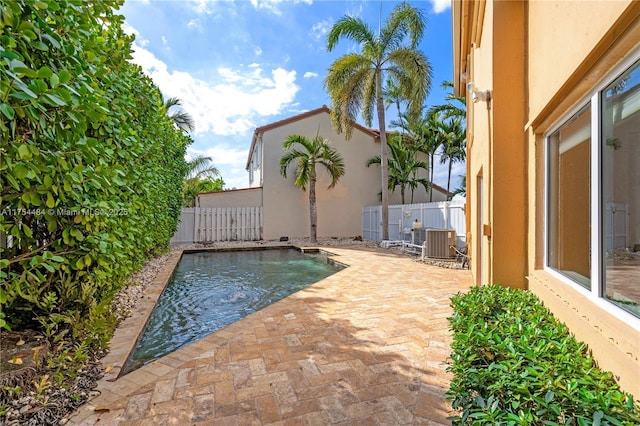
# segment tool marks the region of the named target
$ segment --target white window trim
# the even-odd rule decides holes
[[[543,270],[550,275],[585,296],[588,300],[608,313],[624,322],[636,330],[640,331],[640,318],[621,308],[604,298],[604,285],[602,273],[603,247],[603,228],[601,202],[602,204],[602,166],[601,131],[601,92],[640,59],[640,48],[633,52],[602,79],[587,96],[583,97],[580,101],[550,127],[548,131],[544,133],[544,213],[543,239],[544,243]],[[549,183],[550,161],[549,156],[550,136],[561,127],[573,116],[581,110],[589,101],[591,112],[591,189],[590,193],[591,219],[591,270],[590,289],[586,288],[549,266]]]

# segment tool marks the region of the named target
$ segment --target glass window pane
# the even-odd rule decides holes
[[[603,258],[604,284],[604,294],[607,299],[640,317],[640,225],[640,62],[635,65],[602,92],[602,162],[603,234],[604,254]]]
[[[591,251],[590,242],[590,154],[591,134],[590,103],[564,124],[549,137],[549,178],[548,182],[549,208],[548,265],[584,286],[590,288]]]

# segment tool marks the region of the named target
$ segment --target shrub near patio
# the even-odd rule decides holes
[[[475,287],[465,294],[460,293],[452,298],[453,315],[449,320],[453,333],[452,354],[448,370],[454,374],[447,396],[458,415],[450,418],[454,425],[471,424],[540,425],[640,425],[640,411],[631,394],[622,392],[610,372],[604,372],[597,367],[585,344],[577,341],[565,325],[556,320],[548,309],[530,292],[497,286]]]
[[[1,362],[6,367],[35,361],[42,376],[15,387],[0,389],[0,415],[4,412],[7,394],[11,399],[35,386],[46,403],[46,390],[54,383],[67,383],[75,379],[79,366],[107,344],[116,319],[110,302],[132,272],[141,266],[146,259],[165,249],[175,230],[181,207],[182,180],[187,169],[184,155],[191,138],[173,125],[166,113],[160,91],[138,66],[129,62],[132,38],[123,32],[124,17],[113,13],[124,1],[116,0],[88,2],[69,0],[0,0],[0,182],[2,186],[0,216],[0,327],[17,332],[32,329],[44,337],[39,353],[48,352],[44,360],[29,352]]]

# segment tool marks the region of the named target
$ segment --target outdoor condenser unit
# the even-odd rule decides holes
[[[455,251],[452,246],[456,246],[456,231],[451,229],[426,229],[426,238],[424,242],[424,245],[426,249],[426,256],[430,258],[449,258],[455,256]]]

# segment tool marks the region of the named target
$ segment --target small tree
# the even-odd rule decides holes
[[[212,158],[201,155],[198,155],[187,162],[188,171],[184,180],[183,193],[183,207],[193,207],[195,202],[195,195],[201,192],[211,192],[219,188],[220,192],[224,183],[221,179],[213,179],[220,176],[219,170],[211,164]]]
[[[393,192],[397,186],[400,186],[401,196],[401,203],[405,205],[405,191],[407,187],[411,188],[411,201],[413,204],[413,192],[420,184],[429,192],[430,184],[428,179],[418,177],[418,173],[421,169],[428,171],[429,167],[428,163],[417,159],[417,152],[414,144],[406,145],[402,135],[395,135],[389,139],[388,144],[389,152],[388,165],[389,169],[388,182],[388,189]],[[371,164],[381,164],[380,156],[377,155],[369,159],[366,164],[368,168]]]
[[[309,187],[310,240],[311,244],[317,242],[317,216],[316,193],[315,187],[317,179],[316,165],[322,165],[330,175],[331,181],[329,189],[334,187],[345,172],[345,166],[343,158],[330,144],[329,140],[319,136],[311,139],[303,135],[289,135],[283,144],[285,154],[280,161],[280,172],[283,177],[287,178],[287,169],[292,162],[296,161],[295,180],[294,185],[306,191],[306,187]],[[298,144],[303,150],[298,149]]]
[[[447,191],[448,197],[451,197],[450,186],[452,167],[454,163],[461,162],[466,159],[466,134],[460,117],[455,118],[451,118],[445,122],[441,123],[440,130],[440,134],[442,138],[442,146],[441,163],[443,164],[448,162],[448,168]]]

